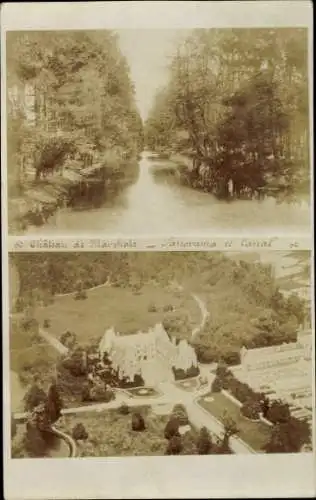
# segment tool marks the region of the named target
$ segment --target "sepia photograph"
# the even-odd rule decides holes
[[[6,103],[8,226],[10,234],[64,234],[95,233],[123,235],[218,233],[242,233],[256,231],[273,234],[305,234],[310,232],[310,157],[308,29],[293,27],[270,28],[152,29],[6,31]]]
[[[311,300],[311,251],[207,252],[182,252],[10,253],[10,342],[11,457],[15,459],[32,458],[103,457],[306,453],[312,451],[313,398]]]

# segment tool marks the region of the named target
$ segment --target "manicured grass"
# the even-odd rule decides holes
[[[200,312],[197,305],[190,296],[180,295],[164,288],[146,284],[138,293],[129,288],[107,287],[98,288],[87,292],[87,298],[83,300],[75,300],[74,296],[56,297],[54,303],[45,307],[37,308],[36,317],[42,325],[45,319],[49,319],[51,324],[49,331],[58,338],[67,330],[75,332],[79,341],[88,341],[92,338],[102,336],[107,328],[114,327],[116,331],[125,334],[135,333],[140,330],[145,331],[165,318],[180,317],[189,313],[189,320],[192,324],[192,328],[197,325],[200,320]],[[164,311],[163,307],[171,304],[176,311]],[[149,306],[155,305],[155,310],[151,312]]]
[[[106,456],[110,457],[123,456],[149,456],[147,455],[159,456],[164,455],[167,445],[167,441],[164,437],[164,429],[169,417],[165,416],[156,415],[147,407],[138,407],[135,411],[141,413],[145,420],[146,428],[143,432],[132,431],[132,412],[126,415],[122,415],[116,410],[108,410],[101,413],[93,413],[64,416],[58,423],[58,427],[71,434],[73,427],[78,423],[82,423],[85,427],[89,435],[88,439],[78,443],[78,456],[85,457],[99,457]]]
[[[262,447],[267,443],[271,434],[271,428],[263,423],[261,422],[253,422],[245,418],[240,412],[240,408],[221,393],[210,393],[197,400],[199,404],[221,422],[223,422],[223,417],[226,411],[228,416],[232,418],[236,423],[240,431],[238,435],[241,439],[251,446],[254,450],[258,452],[262,451]],[[212,397],[214,401],[205,401],[205,397]]]

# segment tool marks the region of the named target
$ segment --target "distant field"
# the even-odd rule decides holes
[[[251,446],[255,451],[260,452],[263,446],[268,442],[271,432],[271,428],[261,422],[252,422],[241,415],[240,408],[221,393],[210,393],[198,399],[198,404],[205,409],[220,421],[223,421],[223,417],[225,412],[235,421],[240,431],[238,435],[241,439]],[[214,401],[206,401],[204,397],[212,397]]]
[[[79,341],[85,341],[102,335],[107,328],[114,327],[116,331],[125,334],[135,333],[140,330],[145,331],[165,318],[186,317],[188,323],[193,328],[200,322],[200,311],[193,298],[184,295],[178,292],[171,292],[164,288],[146,284],[140,291],[135,292],[127,288],[105,287],[95,289],[87,292],[87,298],[83,300],[75,300],[73,296],[57,297],[54,303],[45,307],[39,307],[35,314],[41,325],[45,319],[50,320],[51,325],[49,331],[54,335],[58,337],[67,330],[75,332]],[[175,311],[163,311],[165,306],[173,306]]]

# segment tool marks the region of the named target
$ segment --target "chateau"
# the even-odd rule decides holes
[[[182,340],[176,345],[176,339],[170,339],[162,324],[157,324],[147,332],[140,332],[130,335],[121,335],[115,332],[114,328],[108,329],[101,340],[99,347],[99,351],[101,355],[107,352],[114,368],[118,370],[120,378],[126,377],[133,381],[135,374],[141,375],[146,385],[154,385],[160,382],[174,380],[173,367],[179,369],[187,370],[193,366],[197,366],[197,359],[194,349],[188,344],[186,340]]]

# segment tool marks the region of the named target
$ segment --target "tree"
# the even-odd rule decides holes
[[[132,418],[132,430],[135,431],[144,431],[146,427],[144,418],[143,418],[141,414],[137,412],[138,413],[133,413]]]
[[[216,377],[215,377],[212,383],[211,390],[211,391],[216,393],[217,392],[221,392],[223,385],[221,380],[218,376]]]
[[[212,443],[210,434],[207,428],[203,426],[200,430],[199,435],[197,441],[197,446],[198,454],[201,455],[206,455],[210,453],[212,447]]]
[[[11,439],[13,439],[16,434],[17,431],[17,427],[16,420],[15,420],[13,415],[11,415]]]
[[[227,451],[224,451],[229,449],[229,441],[231,437],[239,433],[239,429],[236,423],[233,418],[230,417],[226,411],[225,411],[222,419],[224,428],[224,432],[221,444],[222,452],[226,452]]]
[[[61,415],[61,411],[63,407],[63,402],[58,388],[56,382],[53,382],[50,386],[48,390],[47,401],[47,410],[49,413],[50,419],[52,422],[56,422],[60,417]]]
[[[27,412],[31,411],[38,406],[43,403],[46,403],[47,399],[47,396],[44,390],[41,388],[35,383],[34,383],[27,392],[24,397],[24,408]]]
[[[179,44],[170,65],[168,85],[158,93],[145,128],[145,135],[148,146],[154,149],[179,152],[192,159],[192,168],[188,170],[189,181],[193,187],[202,188],[221,197],[229,197],[228,180],[233,181],[233,197],[260,195],[264,193],[280,196],[284,193],[293,194],[298,186],[308,183],[308,137],[307,37],[303,29],[266,29],[240,29],[224,30],[220,29],[194,30]],[[293,57],[293,53],[300,54],[300,59]]]
[[[270,405],[266,415],[266,418],[270,421],[275,424],[284,423],[288,422],[291,417],[290,409],[288,404],[284,403],[280,400],[274,400]]]
[[[88,437],[88,433],[86,430],[84,425],[80,422],[74,426],[74,427],[72,431],[72,436],[76,441],[81,440],[87,440],[89,436]]]
[[[167,423],[165,427],[164,434],[165,438],[169,440],[170,439],[175,436],[180,436],[179,431],[179,427],[180,425],[178,419],[174,417],[171,417]]]
[[[112,166],[123,160],[135,157],[143,146],[143,138],[142,121],[136,107],[135,94],[126,60],[120,50],[117,35],[108,29],[101,32],[87,31],[64,31],[57,34],[51,31],[35,32],[11,32],[7,39],[8,96],[9,169],[10,189],[14,191],[14,187],[17,182],[23,191],[28,186],[24,184],[26,163],[31,162],[35,169],[35,181],[40,182],[42,176],[55,172],[62,167],[69,158],[81,168],[89,166],[93,160],[99,157],[106,159],[108,176],[113,174]],[[29,93],[29,103],[20,96]],[[110,158],[114,159],[111,167]]]
[[[176,418],[180,426],[188,425],[189,423],[189,421],[187,411],[184,405],[180,404],[176,404],[173,409],[171,418]]]
[[[174,435],[169,440],[166,451],[166,455],[179,455],[183,449],[182,440],[180,436]]]
[[[41,432],[37,427],[37,426],[28,422],[26,426],[26,432],[23,440],[23,444],[25,449],[30,456],[35,458],[39,458],[43,457],[47,455],[47,445],[43,436]]]
[[[269,441],[263,450],[269,453],[296,453],[300,451],[302,447],[310,442],[311,432],[309,423],[292,418],[289,421],[276,424],[272,429]]]

